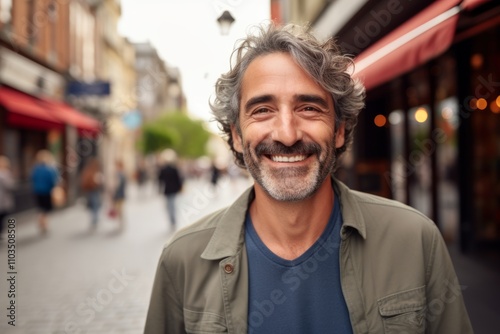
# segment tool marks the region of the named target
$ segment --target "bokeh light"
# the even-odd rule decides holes
[[[453,116],[453,110],[449,107],[444,107],[441,112],[443,119],[450,120]]]
[[[477,100],[476,105],[477,109],[484,110],[488,105],[487,101],[483,98],[481,98]]]
[[[494,113],[500,113],[500,107],[498,103],[498,101],[492,101],[490,104],[490,110]]]
[[[477,100],[476,98],[472,98],[469,102],[469,105],[470,109],[475,110],[477,109]]]
[[[387,122],[387,120],[385,116],[380,114],[374,118],[374,122],[377,127],[384,127]]]
[[[426,109],[424,108],[418,108],[416,112],[415,113],[415,120],[420,123],[424,123],[428,118],[428,113]]]
[[[470,60],[471,66],[475,69],[477,69],[481,68],[484,62],[484,59],[482,55],[477,53],[473,55],[472,55]]]
[[[400,112],[396,111],[394,111],[390,113],[388,119],[390,123],[390,124],[395,125],[399,124],[402,120],[402,116]]]

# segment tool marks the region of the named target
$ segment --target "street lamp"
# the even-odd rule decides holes
[[[221,35],[228,35],[231,24],[236,20],[234,18],[228,10],[225,10],[217,20],[219,24],[221,32]]]

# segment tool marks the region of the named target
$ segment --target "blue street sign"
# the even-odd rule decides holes
[[[67,88],[67,95],[74,95],[78,96],[87,95],[97,95],[99,96],[110,95],[110,83],[103,81],[99,81],[88,83],[77,81],[73,81],[68,83]]]
[[[141,125],[142,121],[141,113],[137,110],[131,110],[123,115],[122,118],[123,123],[124,123],[127,128],[132,130],[137,128]]]

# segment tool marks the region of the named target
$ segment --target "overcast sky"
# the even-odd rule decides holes
[[[188,110],[193,116],[207,120],[211,118],[208,105],[208,100],[213,93],[214,84],[219,75],[229,69],[229,58],[235,42],[239,39],[245,37],[250,27],[268,22],[270,15],[270,0],[135,0],[121,0],[122,6],[122,15],[119,25],[119,32],[134,42],[150,41],[156,48],[163,59],[169,65],[178,67],[181,71],[184,92],[188,101]],[[224,10],[229,10],[235,19],[228,36],[222,36],[216,20]],[[216,128],[211,123],[211,128]]]

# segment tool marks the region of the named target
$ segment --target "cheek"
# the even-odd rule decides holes
[[[336,140],[335,129],[331,126],[317,126],[310,129],[309,130],[309,134],[311,139],[318,143],[327,143],[328,145],[332,145],[336,144]]]
[[[253,124],[248,126],[242,130],[243,135],[244,139],[242,141],[242,147],[249,148],[253,148],[261,142],[265,140],[270,137],[270,131],[269,131],[272,127],[261,124]]]

